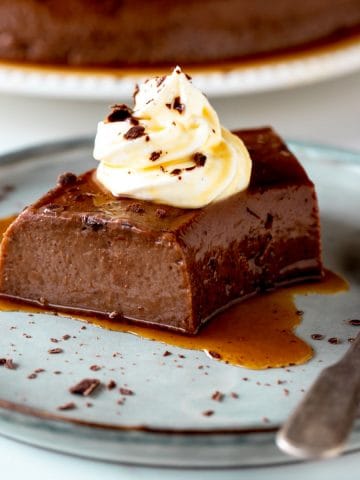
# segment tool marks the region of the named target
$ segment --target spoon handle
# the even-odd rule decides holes
[[[302,458],[326,458],[335,456],[341,453],[358,411],[360,396],[360,334],[358,334],[348,351],[340,361],[323,370],[304,398],[279,431],[276,439],[278,447],[285,452],[291,455]]]

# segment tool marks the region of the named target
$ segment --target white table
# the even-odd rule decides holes
[[[360,74],[354,74],[347,77],[318,84],[290,90],[233,98],[219,99],[212,101],[223,123],[230,128],[255,126],[272,124],[281,134],[289,139],[304,140],[360,150]],[[225,480],[241,479],[296,480],[307,478],[319,480],[358,479],[360,469],[360,453],[350,455],[329,461],[268,468],[202,472],[141,468],[100,463],[41,450],[0,437],[0,478],[6,480],[22,480],[26,474],[27,480],[54,480],[66,478],[80,480],[135,479],[154,480],[188,480],[192,479]],[[42,142],[77,136],[94,135],[97,121],[106,115],[108,102],[85,102],[19,97],[0,95],[0,153]]]

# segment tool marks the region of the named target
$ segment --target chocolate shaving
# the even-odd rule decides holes
[[[0,358],[0,366],[1,366],[5,365],[6,361],[6,358]]]
[[[129,396],[134,395],[134,392],[131,390],[127,388],[120,387],[119,390],[119,392],[123,395]]]
[[[65,172],[59,176],[57,180],[57,184],[61,186],[66,186],[74,184],[77,180],[77,176],[74,174],[70,172]]]
[[[90,368],[90,370],[95,371],[99,371],[101,368],[101,366],[97,365],[91,365]]]
[[[332,337],[328,339],[328,342],[331,344],[340,344],[342,343],[340,339],[336,337]]]
[[[222,357],[218,352],[212,351],[208,351],[209,354],[212,358],[217,359],[221,359]]]
[[[160,150],[158,151],[153,151],[150,155],[149,160],[151,161],[155,161],[159,159],[162,154],[162,151]]]
[[[315,333],[317,334],[312,334],[311,337],[313,340],[322,340],[326,337],[324,335],[320,334]]]
[[[181,169],[177,168],[178,169],[173,169],[170,173],[170,174],[175,176],[180,174],[182,171]]]
[[[68,334],[64,334],[66,335],[63,335],[62,339],[65,341],[69,340],[71,337],[72,336]]]
[[[172,106],[173,109],[178,111],[181,115],[183,113],[185,109],[185,105],[181,103],[181,100],[179,96],[178,96],[174,98]]]
[[[63,352],[63,349],[61,348],[55,348],[48,350],[48,353],[51,354],[58,354]]]
[[[76,408],[76,404],[73,402],[68,402],[68,403],[61,405],[57,407],[58,410],[63,411],[72,410]]]
[[[115,122],[124,121],[131,117],[132,115],[132,111],[127,105],[123,104],[116,104],[110,107],[114,110],[107,116],[106,121],[109,122]]]
[[[215,391],[212,395],[211,398],[212,400],[220,402],[224,399],[224,394],[219,391]]]
[[[230,395],[232,398],[237,399],[239,398],[239,395],[235,392],[231,392]]]
[[[87,378],[85,379],[84,379],[74,386],[70,388],[70,393],[84,396],[88,396],[93,393],[96,388],[100,385],[100,381],[97,379],[93,379]]]
[[[360,319],[350,319],[352,320],[348,320],[348,323],[353,326],[360,326]]]
[[[197,167],[202,167],[205,165],[207,157],[203,154],[200,152],[198,152],[193,155],[192,159],[195,163]]]
[[[14,364],[12,359],[10,358],[9,358],[5,360],[4,367],[8,369],[12,370],[16,369],[16,365]]]
[[[110,380],[107,385],[107,389],[110,390],[114,390],[112,389],[116,388],[117,385],[115,381],[114,380]]]
[[[204,416],[212,416],[215,412],[212,410],[208,410],[206,411],[205,411],[201,414]]]
[[[171,352],[167,350],[163,353],[163,355],[164,357],[172,355],[172,352]]]
[[[132,127],[124,134],[124,138],[127,140],[133,140],[145,135],[145,127],[143,126],[138,125]]]

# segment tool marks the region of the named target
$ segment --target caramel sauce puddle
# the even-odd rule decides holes
[[[227,363],[252,369],[261,369],[301,364],[309,360],[313,355],[313,349],[302,339],[297,337],[294,330],[300,323],[302,319],[302,314],[295,305],[295,295],[322,294],[331,294],[348,290],[347,282],[336,274],[326,270],[323,281],[301,284],[279,289],[274,292],[258,295],[230,307],[223,312],[217,315],[202,328],[196,336],[189,336],[165,330],[129,323],[125,321],[103,319],[88,315],[76,314],[70,316],[113,331],[132,333],[143,338],[158,341],[168,345],[194,350],[203,350],[213,358]],[[14,301],[0,299],[0,311],[20,311],[36,313],[55,313],[47,307],[33,306]],[[0,219],[0,240],[5,230],[17,216]]]

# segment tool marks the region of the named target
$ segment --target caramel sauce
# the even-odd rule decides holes
[[[291,286],[269,293],[259,295],[246,300],[231,307],[216,316],[205,325],[196,336],[190,336],[159,329],[116,320],[109,320],[81,314],[71,315],[75,318],[110,330],[134,334],[144,338],[161,342],[165,344],[192,350],[203,350],[213,358],[231,364],[254,369],[261,369],[301,364],[309,360],[313,354],[312,348],[302,339],[296,336],[294,329],[301,323],[302,313],[298,311],[295,302],[295,295],[322,294],[330,294],[348,290],[348,284],[338,275],[326,270],[324,279],[320,281]],[[54,310],[38,306],[32,306],[14,301],[0,299],[0,311],[20,311],[36,313],[54,313]],[[15,217],[0,220],[0,241],[4,231]]]
[[[17,215],[13,215],[5,218],[0,218],[0,242],[1,242],[3,234],[11,223],[17,218]]]

